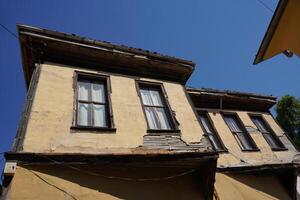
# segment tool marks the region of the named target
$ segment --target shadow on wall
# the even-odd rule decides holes
[[[67,191],[75,197],[79,199],[128,199],[132,200],[173,199],[204,199],[199,176],[196,172],[179,177],[167,180],[151,181],[134,181],[104,178],[99,176],[91,175],[75,170],[61,166],[50,166],[26,166],[26,168],[19,168],[19,172],[14,179],[13,190],[20,190],[19,195],[30,198],[33,189],[41,194],[36,194],[35,199],[39,195],[45,199],[46,194],[41,191],[49,191],[49,187],[52,187],[40,179],[28,170],[31,170],[52,184]],[[170,176],[191,170],[192,169],[161,168],[139,167],[122,167],[110,166],[102,167],[96,166],[90,167],[81,168],[81,170],[102,174],[106,176],[112,176],[136,178],[153,178]],[[26,188],[28,188],[27,194],[26,192]],[[57,192],[63,193],[60,191],[54,191]]]
[[[292,198],[288,195],[288,192],[281,183],[279,179],[276,175],[262,174],[251,175],[245,174],[226,174],[226,175],[234,180],[235,181],[231,182],[233,185],[241,185],[241,187],[239,186],[239,190],[243,193],[247,194],[247,188],[249,188],[253,189],[257,191],[264,196],[270,198],[265,198],[268,199],[283,199],[287,200]]]

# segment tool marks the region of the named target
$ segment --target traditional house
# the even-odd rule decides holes
[[[185,84],[196,66],[192,62],[147,51],[38,28],[20,25],[18,27],[25,80],[28,90],[24,109],[14,143],[12,151],[5,154],[6,162],[4,173],[2,199],[9,199],[150,199],[219,199],[223,200],[278,199],[295,199],[298,169],[297,158],[298,152],[284,132],[274,120],[269,110],[276,102],[276,97],[246,93],[205,89],[186,88]]]
[[[94,199],[212,199],[217,157],[217,152],[213,150],[198,122],[192,103],[185,89],[185,83],[193,71],[195,66],[192,62],[147,51],[108,43],[29,26],[19,25],[18,27],[24,74],[28,91],[24,108],[12,151],[5,154],[6,162],[4,174],[2,198],[12,200],[23,199]]]
[[[267,96],[249,93],[245,93],[232,91],[224,91],[209,89],[198,89],[188,88],[187,91],[194,103],[199,119],[201,125],[205,133],[209,137],[214,149],[220,153],[218,160],[215,187],[215,199],[228,200],[248,200],[257,199],[261,200],[268,199],[296,199],[296,191],[298,164],[299,159],[298,152],[287,135],[276,122],[270,113],[270,109],[276,102],[276,98],[272,96]]]

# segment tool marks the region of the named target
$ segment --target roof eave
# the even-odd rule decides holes
[[[285,9],[288,2],[288,0],[280,0],[273,15],[270,23],[267,30],[261,43],[258,51],[256,55],[255,59],[253,63],[255,65],[265,60],[263,58],[268,48],[278,25],[282,15]]]
[[[196,64],[190,61],[178,58],[162,55],[157,53],[135,48],[133,48],[121,45],[116,45],[106,42],[95,40],[93,40],[77,36],[49,30],[23,25],[17,25],[18,30],[19,34],[22,58],[23,64],[24,73],[27,85],[28,86],[30,79],[31,72],[30,68],[33,68],[34,63],[27,62],[28,60],[32,62],[32,59],[35,55],[30,52],[33,48],[30,48],[30,42],[32,38],[40,39],[41,46],[45,46],[46,49],[48,44],[43,44],[43,41],[54,42],[58,42],[63,45],[67,46],[69,45],[76,46],[79,48],[90,49],[94,51],[100,52],[101,51],[125,57],[131,57],[138,60],[145,60],[144,63],[150,61],[149,66],[154,66],[153,62],[159,63],[159,66],[163,67],[168,65],[173,66],[177,66],[171,69],[178,74],[182,72],[180,76],[181,81],[177,75],[172,78],[176,81],[177,79],[181,84],[185,84],[188,79],[193,72]],[[171,79],[172,75],[166,72],[164,72],[166,76]],[[149,74],[152,73],[150,68],[149,70]]]

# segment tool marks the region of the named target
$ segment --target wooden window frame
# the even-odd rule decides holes
[[[107,75],[91,73],[79,71],[75,71],[74,73],[73,80],[74,97],[73,104],[73,120],[72,124],[71,129],[80,130],[96,131],[100,131],[115,132],[116,130],[114,123],[113,116],[112,106],[111,101],[111,92],[112,94],[111,86],[110,77]],[[105,87],[105,95],[106,101],[105,106],[107,111],[106,114],[106,118],[108,125],[107,127],[86,126],[78,125],[77,118],[78,120],[78,97],[79,81],[78,83],[79,78],[87,79],[87,80],[103,82]]]
[[[283,151],[288,150],[278,137],[273,130],[269,124],[263,116],[264,115],[258,114],[248,113],[248,114],[250,118],[253,123],[255,126],[257,130],[258,131],[262,134],[264,138],[269,145],[273,152],[274,151]],[[254,122],[253,122],[252,117],[257,117],[261,119],[264,125],[268,132],[269,133],[262,133],[258,128]],[[272,148],[268,142],[268,140],[266,138],[265,134],[269,134],[273,136],[273,137],[279,145],[279,146],[283,146],[282,147],[276,148]]]
[[[221,112],[222,117],[229,130],[233,135],[236,141],[240,147],[241,149],[241,151],[250,152],[255,152],[260,151],[260,150],[247,130],[244,124],[240,118],[237,113],[227,112]],[[232,132],[232,131],[226,121],[225,118],[226,115],[230,115],[235,117],[237,121],[238,124],[242,130],[247,136],[249,138],[250,142],[253,146],[253,149],[245,149],[243,145],[242,144],[241,139],[240,141],[239,137],[236,132]]]
[[[205,115],[209,121],[210,125],[212,128],[214,132],[215,137],[216,136],[222,147],[222,149],[221,150],[217,150],[213,145],[212,143],[212,145],[215,151],[219,152],[220,153],[224,152],[228,152],[228,149],[227,149],[219,135],[219,134],[216,128],[215,127],[213,122],[207,111],[198,111],[197,114],[198,120],[200,124],[200,125],[204,131],[205,135],[209,136],[208,135],[208,133],[206,133],[205,129],[202,123],[199,118],[199,115]]]
[[[147,128],[147,133],[149,133],[152,135],[163,133],[167,133],[176,135],[180,134],[180,130],[178,126],[179,124],[177,120],[176,119],[174,111],[172,110],[168,101],[168,97],[166,92],[162,83],[146,81],[139,80],[135,80],[135,82],[137,93],[139,97],[143,112],[146,120]],[[169,121],[171,129],[150,129],[148,120],[146,115],[145,108],[148,106],[144,106],[140,92],[141,86],[145,86],[151,88],[155,88],[159,89],[161,97],[162,97],[162,102],[164,105],[168,121]]]

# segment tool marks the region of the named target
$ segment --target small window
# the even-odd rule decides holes
[[[211,123],[209,118],[208,117],[207,113],[200,113],[199,116],[199,120],[203,128],[205,133],[209,138],[215,150],[220,151],[224,151],[225,149],[225,148],[219,137]]]
[[[166,100],[164,97],[161,86],[159,85],[155,85],[140,83],[139,86],[139,90],[142,103],[145,115],[147,120],[148,128],[150,131],[153,130],[161,131],[168,130],[177,130],[177,127],[175,125],[174,120],[171,114],[171,110],[169,108]]]
[[[271,129],[266,123],[261,116],[251,116],[251,118],[253,122],[257,128],[263,135],[265,139],[268,143],[272,149],[283,149],[284,147],[284,146],[277,136],[275,136],[275,135]]]
[[[76,116],[75,123],[76,127],[85,128],[112,128],[112,121],[111,117],[109,99],[107,87],[107,77],[100,77],[92,75],[87,75],[77,74],[77,84],[76,107]]]
[[[233,134],[240,146],[241,146],[242,150],[258,150],[257,146],[256,145],[249,134],[239,120],[236,115],[228,114],[227,114],[223,116],[226,123],[230,130]]]

